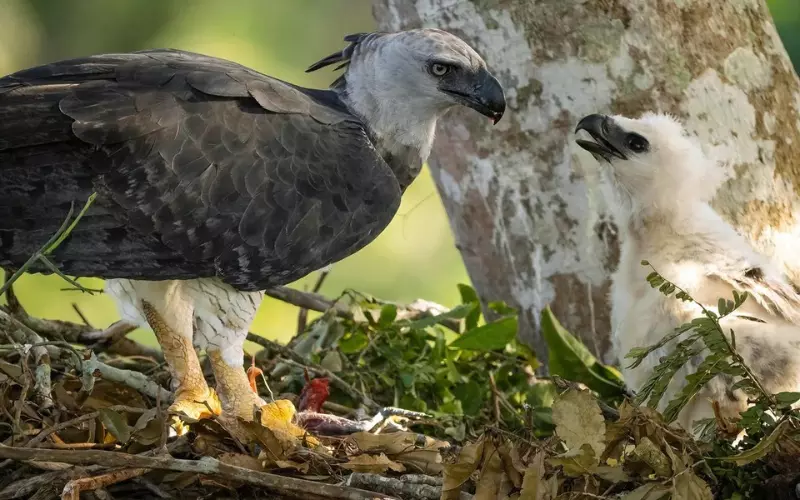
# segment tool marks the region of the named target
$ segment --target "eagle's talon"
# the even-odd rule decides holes
[[[168,409],[168,413],[179,417],[188,423],[193,423],[200,420],[212,418],[221,414],[222,410],[222,406],[219,398],[213,389],[208,389],[206,393],[198,395],[188,394],[184,396],[179,394],[178,397]]]

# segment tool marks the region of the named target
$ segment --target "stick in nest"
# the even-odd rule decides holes
[[[328,484],[256,471],[224,463],[209,457],[198,460],[177,459],[170,456],[144,456],[117,452],[94,450],[57,450],[9,447],[0,443],[0,457],[21,461],[33,460],[59,462],[80,465],[100,464],[109,467],[140,468],[179,471],[219,477],[232,481],[242,482],[262,487],[274,493],[293,497],[338,499],[345,500],[395,500],[395,497],[379,495],[373,492],[350,487]]]

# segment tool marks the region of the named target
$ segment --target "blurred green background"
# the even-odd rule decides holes
[[[277,77],[302,85],[324,87],[333,80],[332,72],[304,73],[306,66],[342,47],[344,34],[375,30],[369,0],[0,0],[0,75],[53,60],[96,53],[129,51],[159,47],[180,48],[230,59]],[[334,297],[347,287],[391,300],[408,301],[421,297],[451,306],[458,301],[456,283],[469,281],[459,254],[456,249],[446,216],[427,170],[406,192],[400,211],[388,229],[363,251],[335,265],[320,292]],[[43,317],[81,321],[71,304],[77,304],[94,327],[103,328],[119,318],[115,307],[108,297],[61,290],[67,285],[57,277],[25,276],[15,288],[29,313]],[[261,308],[252,330],[282,342],[294,335],[297,309],[268,298]],[[769,4],[782,37],[797,66],[800,62],[800,5],[797,0],[769,0]],[[132,336],[149,343],[156,342],[150,331],[137,331]],[[317,276],[311,275],[294,286],[310,286]],[[101,288],[100,280],[82,280],[87,287]]]

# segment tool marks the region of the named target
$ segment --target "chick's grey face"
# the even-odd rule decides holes
[[[407,34],[407,38],[397,45],[396,63],[390,73],[394,83],[401,82],[415,91],[407,98],[424,100],[443,110],[456,105],[462,105],[473,109],[497,123],[504,114],[506,105],[503,89],[498,81],[487,69],[485,63],[475,51],[465,42],[451,34],[436,30],[421,30]]]
[[[577,144],[594,155],[596,159],[612,163],[619,160],[626,161],[636,156],[645,155],[651,151],[650,141],[645,137],[637,132],[626,130],[615,120],[608,116],[597,114],[592,114],[581,119],[576,128],[576,133],[582,130],[586,131],[591,137],[593,141],[578,139]]]
[[[609,167],[609,172],[618,185],[623,188],[623,193],[635,197],[650,197],[661,175],[659,167],[661,147],[657,144],[652,143],[650,138],[658,137],[654,130],[646,123],[621,117],[611,117],[599,114],[592,114],[581,119],[576,128],[575,132],[585,131],[592,140],[580,139],[575,140],[578,145],[592,154],[601,164]]]

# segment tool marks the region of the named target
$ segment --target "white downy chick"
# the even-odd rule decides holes
[[[612,277],[612,344],[627,383],[635,392],[640,389],[663,357],[674,349],[675,341],[652,353],[637,368],[627,368],[631,361],[624,356],[634,347],[645,347],[655,344],[676,327],[702,315],[702,311],[696,304],[665,296],[648,285],[646,277],[652,270],[640,263],[645,259],[665,278],[685,290],[706,308],[716,312],[719,298],[731,299],[733,290],[750,294],[744,305],[720,322],[726,333],[734,330],[737,350],[769,392],[800,391],[800,297],[786,277],[767,257],[761,254],[708,204],[724,178],[721,167],[705,156],[699,144],[688,136],[679,122],[668,115],[647,113],[638,119],[595,114],[582,118],[575,131],[585,130],[593,139],[576,141],[607,168],[621,237],[620,262]],[[691,431],[693,422],[714,416],[711,401],[718,401],[723,417],[734,418],[748,407],[747,396],[742,390],[732,388],[737,379],[727,376],[717,376],[679,413],[678,424]],[[663,409],[685,384],[685,375],[695,372],[703,357],[695,356],[677,373],[660,402],[659,409]]]

